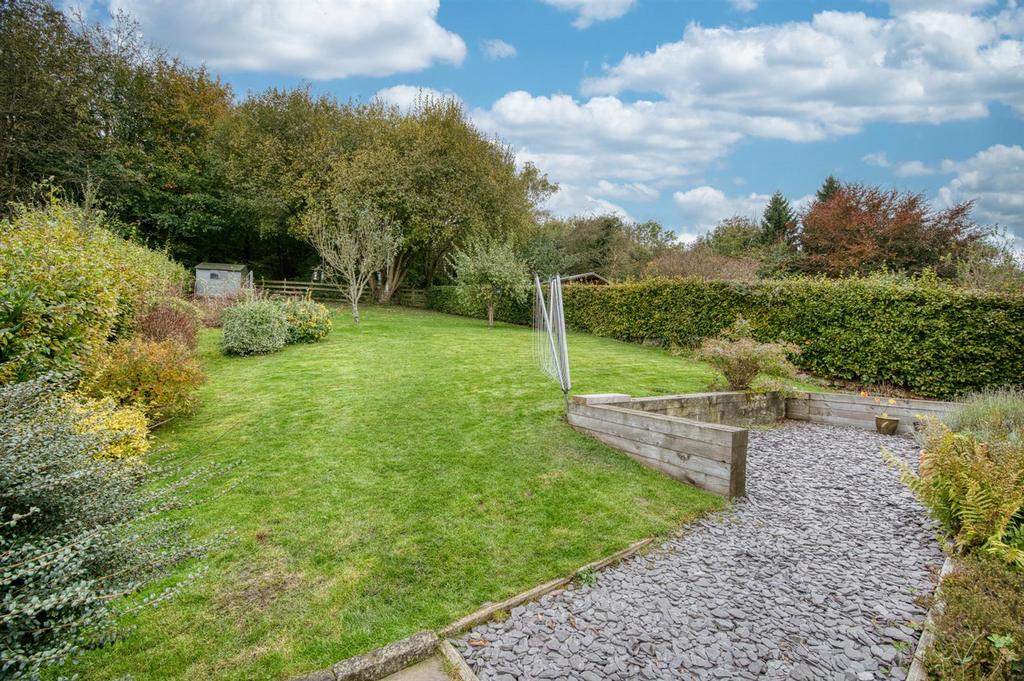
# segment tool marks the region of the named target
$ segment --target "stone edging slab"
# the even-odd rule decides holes
[[[396,641],[361,655],[341,661],[330,667],[300,677],[296,677],[291,681],[375,681],[401,670],[434,654],[439,642],[437,635],[431,631],[423,631],[407,638]]]
[[[935,592],[935,600],[926,617],[922,632],[917,645],[912,662],[905,681],[924,681],[928,678],[924,665],[923,659],[926,652],[933,644],[935,638],[932,628],[934,621],[933,614],[940,614],[944,606],[940,595],[941,582],[954,568],[953,558],[947,556],[940,571]]]
[[[438,649],[438,653],[448,668],[450,675],[454,681],[479,681],[478,678],[455,647],[448,640],[442,640]]]

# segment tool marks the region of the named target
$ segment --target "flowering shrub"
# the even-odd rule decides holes
[[[254,300],[237,304],[226,311],[223,318],[223,330],[222,349],[225,354],[244,355],[266,354],[282,349],[288,340],[289,330],[287,316],[282,306],[276,302],[268,300]]]
[[[108,459],[137,459],[146,453],[150,447],[148,426],[145,412],[133,406],[119,406],[110,398],[99,399],[83,397],[67,399],[68,407],[76,418],[75,431],[80,434],[91,434],[103,443],[95,456]]]
[[[181,506],[173,491],[187,487],[187,480],[165,486],[151,485],[151,472],[143,462],[130,466],[96,456],[111,444],[98,432],[81,432],[80,415],[68,408],[68,400],[60,398],[64,383],[50,376],[0,387],[0,558],[0,677],[6,678],[38,678],[42,670],[69,660],[81,650],[104,643],[117,633],[117,617],[131,608],[148,607],[179,592],[187,578],[133,606],[120,598],[165,575],[181,560],[201,555],[207,547],[188,544],[187,528],[158,514]]]
[[[195,390],[205,379],[201,366],[188,348],[174,340],[158,342],[135,338],[113,344],[101,359],[89,367],[88,377],[83,383],[83,390],[88,396],[113,399],[117,404],[135,406],[142,410],[151,423],[159,423],[176,416],[192,412],[197,404]]]
[[[775,343],[761,343],[753,339],[750,324],[745,318],[739,317],[731,326],[718,337],[706,340],[695,354],[697,358],[709,363],[722,374],[731,390],[748,390],[759,375],[783,378],[792,376],[796,371],[787,356],[799,354],[799,347],[793,344]]]
[[[312,343],[323,339],[328,335],[332,327],[329,309],[324,305],[308,299],[288,299],[282,304],[288,322],[288,343]]]
[[[198,331],[203,321],[203,313],[198,307],[179,297],[160,297],[147,305],[146,310],[139,320],[137,328],[139,335],[146,339],[156,341],[175,340],[193,349],[198,345]]]

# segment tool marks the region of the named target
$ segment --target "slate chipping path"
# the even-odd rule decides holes
[[[854,428],[792,423],[776,428],[749,432],[747,498],[732,509],[697,522],[655,550],[598,573],[596,584],[553,594],[512,611],[507,621],[482,625],[453,642],[482,681],[510,681],[532,679],[830,679],[858,681],[904,678],[919,632],[908,624],[922,622],[926,613],[915,602],[915,595],[932,590],[929,567],[937,569],[942,559],[931,521],[879,455],[882,446],[915,463],[918,449],[910,438],[886,437]],[[468,646],[468,639],[484,639],[488,645]]]

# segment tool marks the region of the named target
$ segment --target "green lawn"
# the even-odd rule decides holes
[[[209,374],[199,413],[159,430],[157,461],[186,466],[242,460],[217,483],[228,491],[211,498],[212,485],[195,492],[207,500],[189,512],[202,536],[232,528],[237,540],[210,557],[210,571],[175,600],[133,618],[134,632],[117,645],[88,654],[81,663],[84,678],[111,678],[130,673],[137,679],[277,679],[313,670],[425,628],[435,628],[481,606],[560,575],[650,534],[670,532],[686,519],[722,504],[719,499],[639,466],[621,454],[572,431],[564,422],[560,390],[534,367],[530,329],[502,325],[490,330],[480,321],[398,308],[369,308],[358,328],[342,313],[327,341],[257,358],[225,358],[218,353],[219,332],[205,332],[200,349]],[[700,390],[711,379],[708,368],[657,350],[584,335],[569,338],[575,391],[648,395]]]

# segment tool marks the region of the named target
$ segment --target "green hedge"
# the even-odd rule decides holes
[[[458,286],[450,285],[430,287],[426,293],[426,302],[427,308],[445,313],[485,319],[487,314],[484,306],[470,303],[458,294]],[[514,303],[504,302],[496,306],[495,313],[496,320],[514,324],[531,325],[533,317],[532,304],[532,296],[527,296],[523,303]]]
[[[957,289],[934,281],[876,277],[835,280],[796,279],[749,284],[691,279],[653,279],[609,286],[567,286],[564,292],[566,320],[575,329],[628,341],[653,340],[690,347],[716,334],[741,314],[751,320],[758,339],[793,341],[803,349],[797,361],[802,368],[818,376],[855,380],[868,384],[890,383],[927,397],[946,398],[988,386],[1024,383],[1024,298]],[[428,306],[446,312],[479,316],[483,313],[460,308],[449,292],[436,292],[437,287],[428,292]],[[498,318],[515,323],[530,323],[531,314],[528,304],[519,309],[504,310]]]

